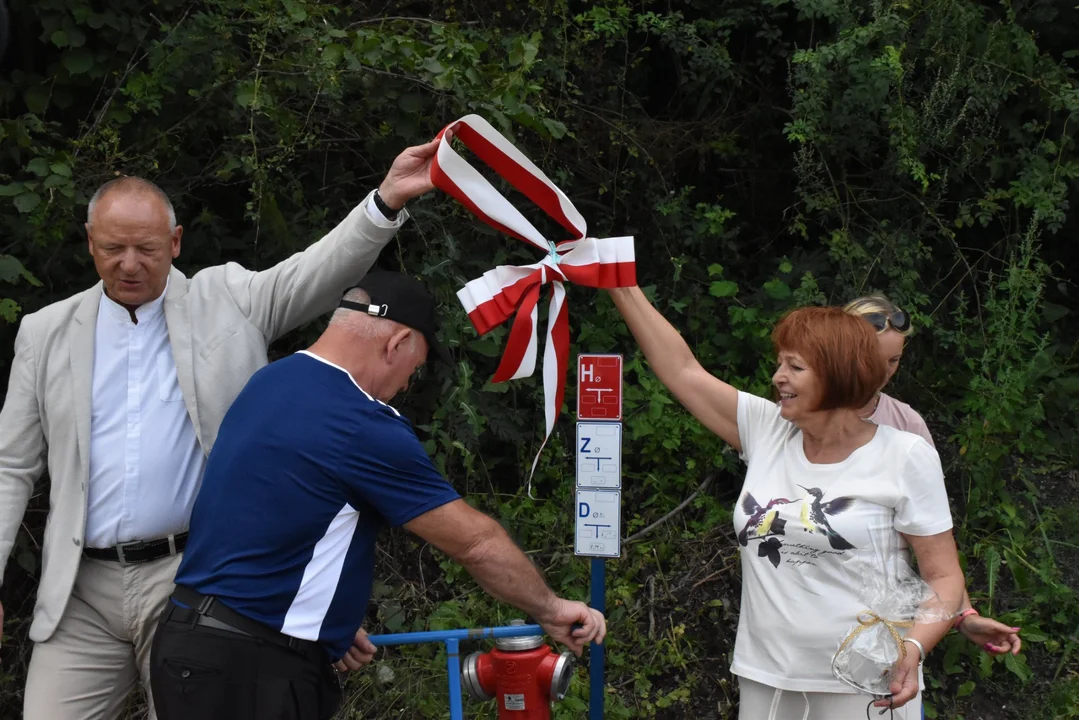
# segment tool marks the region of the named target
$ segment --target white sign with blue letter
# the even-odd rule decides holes
[[[616,558],[620,556],[620,491],[603,489],[577,489],[576,494],[576,511],[575,554],[580,556],[607,557]]]
[[[607,422],[577,422],[577,460],[576,475],[578,488],[600,488],[621,489],[621,464],[622,428],[621,423]]]

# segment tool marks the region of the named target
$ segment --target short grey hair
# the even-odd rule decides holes
[[[394,333],[407,326],[392,320],[371,315],[347,308],[339,307],[334,312],[329,322],[329,326],[342,327],[362,340],[386,340]],[[345,293],[343,300],[360,303],[369,304],[371,299],[369,293],[360,288],[352,288]],[[409,337],[407,348],[409,352],[416,352],[416,330]]]
[[[111,191],[134,193],[142,192],[151,194],[161,201],[167,210],[170,232],[175,231],[177,223],[175,210],[167,194],[156,184],[146,179],[134,176],[121,176],[102,184],[95,192],[88,203],[87,212],[87,225],[91,225],[94,212],[98,204]]]

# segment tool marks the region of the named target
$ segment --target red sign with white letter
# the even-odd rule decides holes
[[[579,420],[597,420],[620,421],[622,414],[622,356],[611,354],[579,354],[578,359],[578,399],[577,414]]]

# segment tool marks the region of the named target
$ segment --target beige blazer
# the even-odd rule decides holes
[[[46,641],[56,628],[69,600],[80,561],[86,521],[92,378],[96,319],[103,286],[100,282],[92,288],[23,317],[17,335],[9,385],[0,416],[0,579],[35,484],[47,468],[51,480],[50,505],[44,535],[40,584],[29,636],[36,642]],[[318,242],[264,272],[252,272],[232,263],[203,270],[189,278],[173,267],[163,305],[182,396],[204,453],[209,455],[225,413],[251,376],[267,363],[267,345],[283,334],[334,309],[344,290],[362,278],[408,215],[402,212],[391,227],[379,227],[365,214],[366,199],[341,223]]]

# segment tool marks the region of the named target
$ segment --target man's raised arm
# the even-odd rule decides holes
[[[225,281],[231,294],[241,309],[270,342],[291,330],[333,309],[344,290],[359,281],[374,264],[379,254],[408,217],[404,207],[406,202],[431,190],[430,168],[439,140],[408,148],[396,158],[377,191],[381,204],[376,203],[374,190],[340,223],[317,243],[262,272],[252,272],[232,263],[224,267]]]

